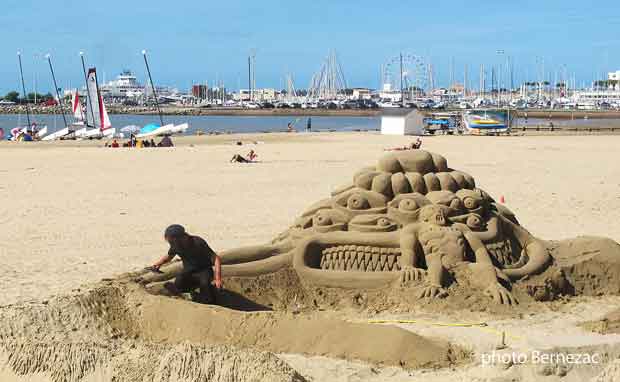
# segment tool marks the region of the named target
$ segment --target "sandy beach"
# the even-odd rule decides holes
[[[102,147],[102,142],[61,142],[46,144],[28,144],[0,143],[0,211],[1,305],[49,298],[53,295],[68,293],[88,283],[149,265],[168,250],[162,232],[169,223],[182,223],[189,231],[205,237],[216,251],[266,242],[285,229],[311,203],[325,197],[335,188],[347,182],[359,168],[376,162],[386,148],[407,145],[413,138],[381,135],[375,133],[278,134],[186,137],[175,139],[177,147],[152,149],[111,149]],[[422,148],[445,155],[450,166],[474,174],[478,186],[497,198],[501,197],[528,230],[544,239],[561,239],[585,235],[605,236],[620,242],[620,167],[618,163],[619,136],[521,136],[499,137],[442,136],[424,138]],[[319,380],[406,380],[409,374],[389,369],[374,372],[368,366],[287,355],[284,359],[295,368],[305,370]],[[568,325],[556,327],[549,338],[559,346],[580,346],[620,342],[616,337],[601,341],[601,336],[578,334],[573,343],[559,341],[564,331],[578,322],[597,319],[619,304],[618,298],[607,297],[600,300],[588,299],[572,301],[567,308]],[[476,339],[450,332],[428,329],[422,333],[454,340],[458,343],[476,343],[474,349],[487,350],[497,341],[495,336]],[[530,326],[530,334],[542,333],[546,322],[562,319],[562,313],[550,317],[506,323],[507,326]],[[246,164],[228,163],[233,153],[246,154],[251,148],[257,152],[260,163]],[[433,376],[438,381],[450,375],[447,370]],[[471,379],[485,374],[470,370]]]

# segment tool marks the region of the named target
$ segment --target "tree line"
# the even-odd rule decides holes
[[[35,99],[37,103],[43,103],[54,100],[54,96],[49,92],[45,94],[30,92],[32,93],[28,93],[26,97],[20,97],[20,93],[16,91],[11,91],[7,93],[7,94],[0,98],[6,101],[17,103],[35,103]]]

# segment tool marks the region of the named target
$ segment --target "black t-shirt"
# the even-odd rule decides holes
[[[182,259],[184,271],[187,272],[201,271],[206,269],[211,270],[213,265],[214,265],[215,253],[210,247],[205,240],[197,236],[190,236],[189,246],[185,247],[180,246],[176,247],[171,246],[168,252],[168,256],[173,257],[177,255]]]

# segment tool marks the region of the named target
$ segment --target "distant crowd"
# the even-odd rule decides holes
[[[170,136],[164,136],[159,143],[155,143],[154,139],[139,139],[134,135],[132,133],[130,140],[125,142],[120,143],[115,139],[111,142],[106,142],[104,147],[117,148],[121,147],[132,148],[140,148],[163,147],[175,147]]]

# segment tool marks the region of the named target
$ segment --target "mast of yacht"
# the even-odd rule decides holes
[[[81,63],[82,65],[84,76],[86,88],[87,98],[89,93],[88,89],[88,74],[87,74],[85,62],[84,57],[84,52],[80,52]],[[88,98],[86,101],[88,108],[87,113],[89,109],[91,114],[93,116],[94,116],[93,107],[92,108],[92,103]],[[85,118],[85,126],[89,128],[88,119],[88,118]],[[93,126],[90,126],[94,128],[94,117],[93,119]]]
[[[58,106],[61,112],[65,128],[69,127],[68,126],[66,118],[62,104],[62,100],[61,100],[55,75],[53,67],[51,60],[51,55],[47,53],[46,57],[48,62],[52,77],[58,102]]]
[[[30,110],[27,97],[25,86],[21,56],[21,52],[17,53],[19,63],[20,75],[21,79],[22,89],[24,96],[25,101],[26,99],[26,108],[28,127],[27,129],[30,129],[31,125],[30,114]]]
[[[143,50],[142,53],[147,71],[149,79],[153,93],[155,100],[156,107],[158,111],[161,126],[164,126],[163,118],[162,113],[160,108],[156,91],[152,78],[147,58],[147,54],[146,50]]]

